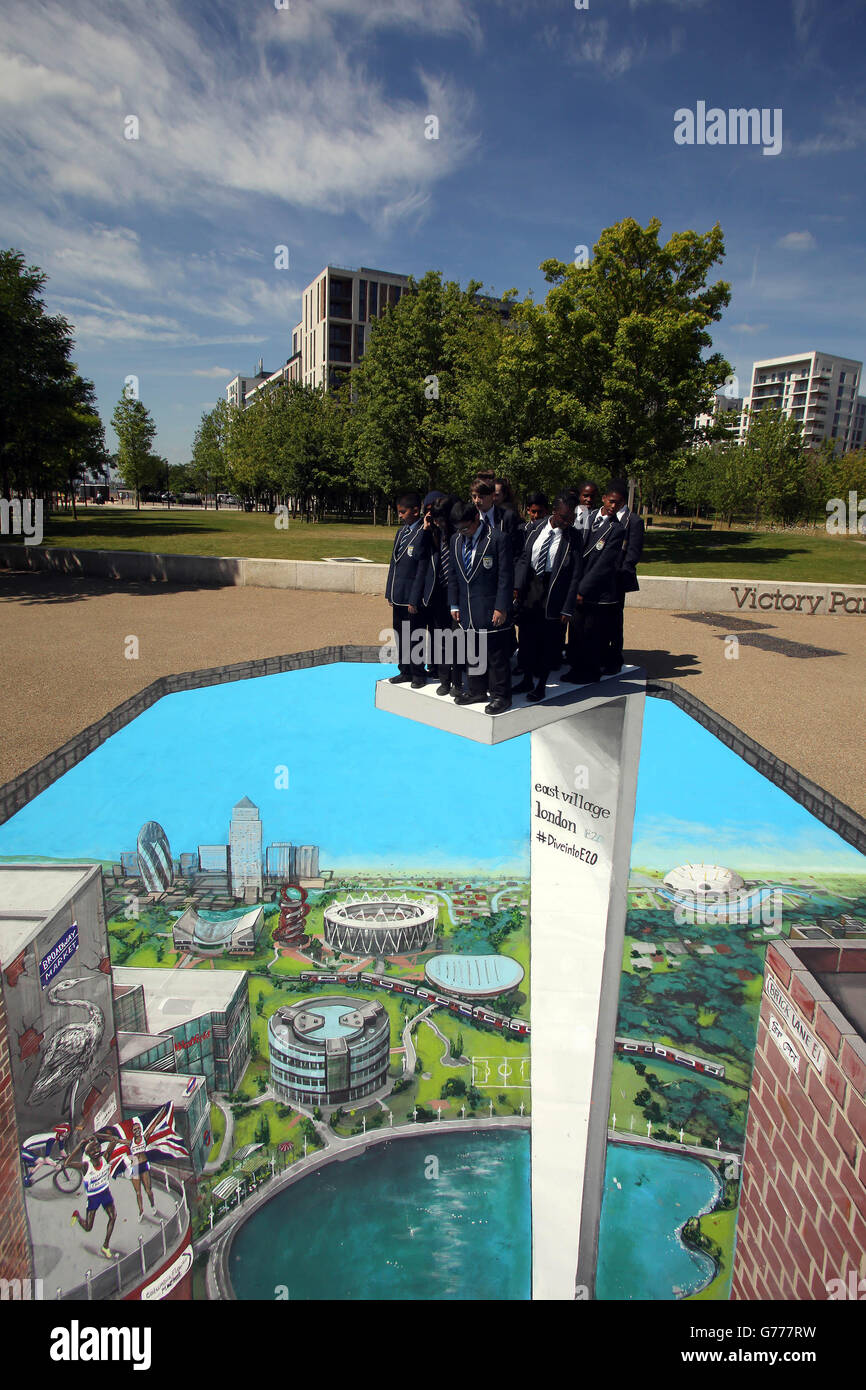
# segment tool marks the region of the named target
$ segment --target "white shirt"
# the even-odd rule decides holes
[[[610,521],[611,518],[604,516],[599,510],[593,522],[592,529],[596,530],[606,521]],[[616,514],[616,518],[621,524],[628,513],[628,508],[625,504]]]
[[[580,503],[577,507],[575,516],[574,529],[581,532],[586,531],[589,527],[592,510],[589,505]]]
[[[532,548],[530,560],[533,569],[550,532],[554,533],[546,559],[545,573],[550,573],[553,567],[557,551],[563,534],[561,528],[554,528],[548,519],[547,524],[541,528]]]
[[[494,513],[495,509],[495,503],[492,503],[489,509],[483,512],[479,507],[479,512],[482,519],[489,526],[492,531],[495,527]]]
[[[93,1163],[89,1155],[84,1154],[86,1167],[84,1175],[84,1186],[88,1197],[105,1191],[109,1188],[110,1166],[107,1160],[103,1158],[99,1167]]]

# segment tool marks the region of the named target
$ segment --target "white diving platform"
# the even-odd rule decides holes
[[[489,746],[529,733],[531,741],[530,801],[531,911],[532,1117],[531,1128],[533,1300],[594,1298],[615,1033],[621,973],[633,823],[646,684],[644,669],[625,666],[619,673],[587,686],[550,681],[545,699],[537,704],[515,695],[512,708],[497,715],[484,714],[484,705],[457,706],[451,696],[437,696],[435,680],[420,690],[382,680],[376,683],[375,707]]]

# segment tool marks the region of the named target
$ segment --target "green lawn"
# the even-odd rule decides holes
[[[737,1217],[737,1209],[705,1214],[699,1218],[702,1232],[710,1237],[722,1249],[722,1256],[718,1271],[713,1279],[705,1288],[694,1294],[688,1296],[687,1301],[726,1301],[729,1296],[729,1289],[733,1265],[733,1256]]]
[[[225,1117],[219,1106],[211,1103],[210,1110],[210,1127],[213,1142],[208,1154],[208,1161],[212,1160],[218,1154],[224,1138],[226,1127]]]
[[[291,520],[287,529],[277,529],[270,514],[226,511],[131,509],[114,507],[80,509],[77,522],[67,513],[53,513],[46,522],[44,544],[54,546],[218,556],[320,560],[333,555],[355,556],[386,564],[390,556],[395,528],[358,523],[312,524]],[[828,536],[823,529],[790,531],[756,532],[741,528],[694,531],[648,527],[641,573],[648,575],[686,575],[709,578],[846,583],[866,583],[866,545],[856,536]]]

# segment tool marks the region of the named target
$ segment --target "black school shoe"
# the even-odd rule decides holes
[[[435,692],[437,696],[446,696],[452,693],[452,687],[447,683],[442,683],[437,688]]]
[[[413,677],[411,680],[411,688],[418,689],[425,687],[427,683],[426,677]]]
[[[401,672],[397,675],[389,678],[389,683],[394,684],[398,684],[410,682],[412,679],[411,674]]]
[[[485,706],[485,713],[491,715],[499,714],[511,708],[511,700],[503,697],[497,697]]]
[[[475,696],[462,693],[455,697],[455,704],[460,705],[464,705],[484,703],[487,699],[487,695],[479,696]]]

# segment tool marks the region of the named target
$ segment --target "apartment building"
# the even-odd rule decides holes
[[[749,416],[766,407],[776,407],[801,423],[806,447],[818,447],[826,440],[831,440],[839,453],[859,446],[855,441],[859,426],[862,441],[864,415],[858,394],[862,369],[862,362],[816,351],[754,362],[750,393],[745,399],[741,439],[746,435]]]
[[[254,391],[255,387],[268,379],[272,374],[264,371],[262,359],[259,359],[257,370],[255,374],[250,376],[238,375],[230,381],[226,387],[226,397],[228,405],[240,408],[244,406],[248,394]]]
[[[695,417],[694,428],[703,434],[711,429],[720,427],[732,438],[738,441],[740,436],[743,401],[741,397],[728,395],[725,391],[720,391],[715,394],[710,408]]]
[[[302,297],[302,319],[292,332],[292,359],[299,358],[299,378],[304,385],[332,389],[344,381],[363,356],[372,323],[389,306],[398,303],[408,286],[408,276],[363,267],[356,270],[328,266],[306,287]]]

